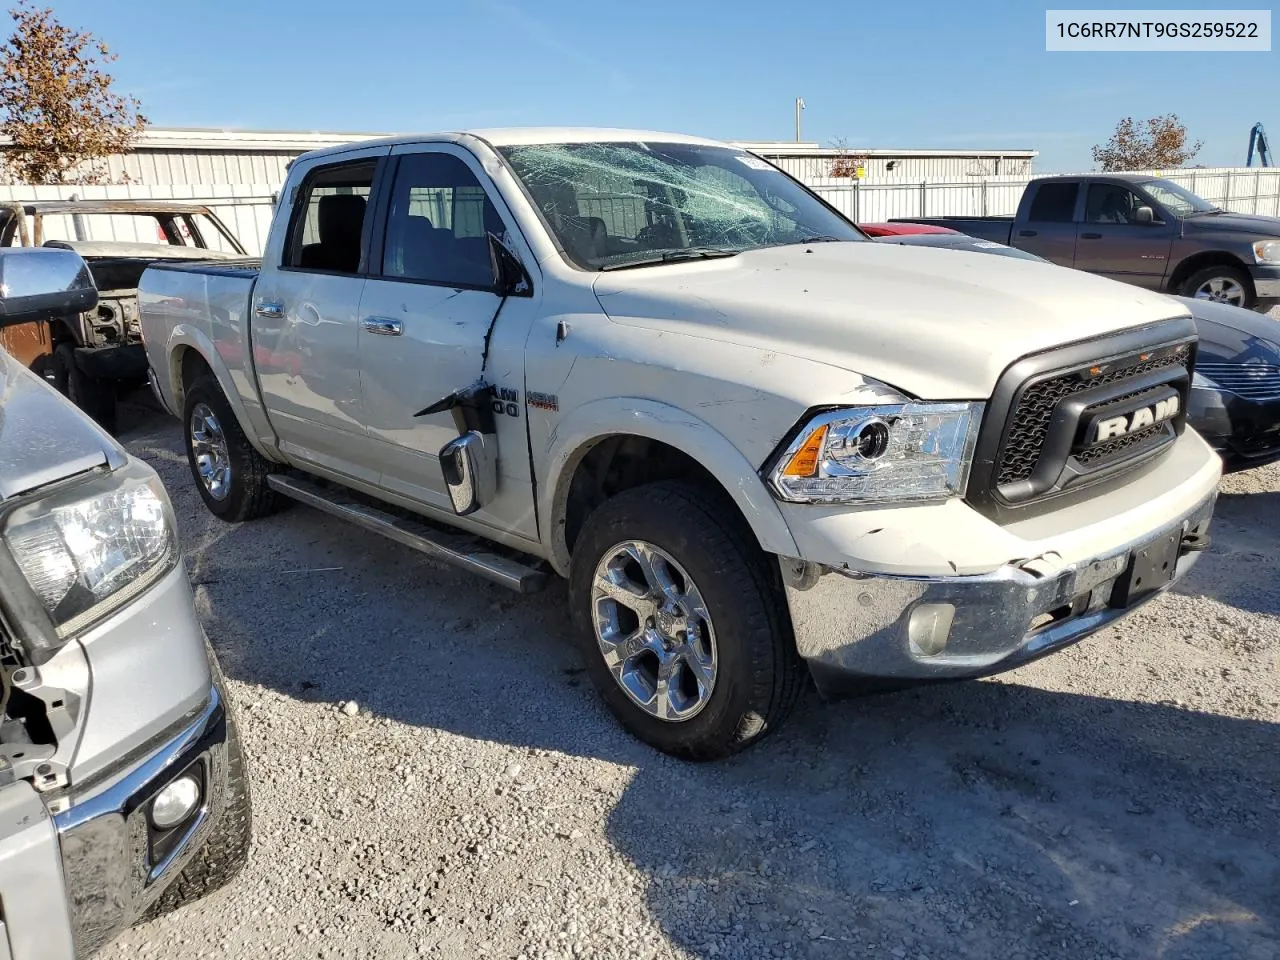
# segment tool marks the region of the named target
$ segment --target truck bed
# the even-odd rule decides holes
[[[207,357],[233,403],[258,405],[249,332],[250,297],[261,267],[261,259],[244,258],[233,260],[154,263],[143,272],[138,285],[139,320],[150,366],[159,382],[168,390],[176,383],[174,363],[184,344],[209,343],[217,355]],[[167,404],[173,397],[165,395],[164,400]]]
[[[957,216],[941,218],[892,218],[890,222],[918,223],[944,227],[972,236],[1004,244],[1010,244],[1015,217],[1011,216]]]

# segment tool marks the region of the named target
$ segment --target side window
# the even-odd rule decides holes
[[[304,181],[296,206],[284,266],[311,271],[356,274],[359,270],[363,228],[376,164],[371,161],[320,168]]]
[[[461,159],[446,153],[422,153],[402,156],[396,173],[388,215],[382,270],[384,276],[466,287],[490,287],[494,283],[486,235],[489,231],[501,236],[506,229],[478,179]]]
[[[1067,223],[1074,221],[1074,212],[1080,184],[1072,182],[1048,182],[1040,185],[1032,202],[1029,214],[1030,221]]]
[[[1090,223],[1128,224],[1134,222],[1134,212],[1142,203],[1133,192],[1122,186],[1111,184],[1092,184],[1089,188],[1086,204],[1085,220]]]

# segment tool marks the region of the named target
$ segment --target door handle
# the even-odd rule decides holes
[[[1037,231],[1033,230],[1024,230],[1019,230],[1019,236],[1026,237],[1033,237],[1037,235]]]
[[[1088,232],[1086,233],[1081,233],[1080,236],[1081,239],[1088,239],[1093,240],[1102,238],[1102,234],[1094,232]]]
[[[387,336],[401,336],[403,332],[403,325],[401,320],[381,317],[366,317],[361,322],[363,329],[372,334]]]
[[[285,313],[283,304],[276,302],[271,302],[259,301],[256,307],[256,314],[260,317],[271,319],[282,319]]]

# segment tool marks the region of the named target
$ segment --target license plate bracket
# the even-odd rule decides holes
[[[1182,530],[1174,530],[1146,544],[1132,553],[1125,571],[1116,580],[1110,599],[1110,606],[1120,608],[1132,606],[1164,587],[1174,578],[1182,540]]]

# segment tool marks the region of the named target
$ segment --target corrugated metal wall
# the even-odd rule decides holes
[[[921,180],[915,183],[855,181],[827,178],[809,182],[811,188],[847,216],[857,222],[875,223],[897,217],[994,216],[1015,214],[1028,177],[990,177],[961,182]],[[1280,217],[1280,170],[1271,168],[1204,168],[1172,171],[1144,171],[1176,182],[1225,209],[1237,212]]]
[[[854,222],[878,222],[897,217],[968,215],[1013,215],[1029,177],[986,177],[961,182],[922,180],[916,183],[855,181],[823,178],[812,184],[812,188]],[[54,187],[0,186],[0,201],[69,199],[73,194],[84,199],[170,199],[204,203],[212,208],[252,254],[260,253],[266,241],[272,214],[271,196],[280,186],[276,183],[149,186],[141,185]],[[1150,171],[1181,184],[1206,199],[1232,211],[1280,217],[1280,169],[1218,168],[1170,171]],[[120,217],[119,233],[90,239],[150,239],[132,236],[133,220]]]
[[[1030,176],[1032,172],[1032,158],[1026,157],[896,157],[868,157],[862,164],[866,173],[865,180],[877,181],[890,180],[894,181],[931,179],[940,180],[960,180],[971,177],[1006,175]],[[829,178],[833,163],[840,157],[829,152],[810,155],[798,155],[774,154],[761,150],[759,154],[802,182],[811,183]],[[835,178],[848,183],[850,178]],[[893,170],[887,169],[890,162],[894,164]]]
[[[224,152],[203,150],[147,149],[124,155],[113,156],[108,161],[112,181],[143,185],[196,185],[280,183],[284,181],[287,163],[302,151],[286,151]]]

